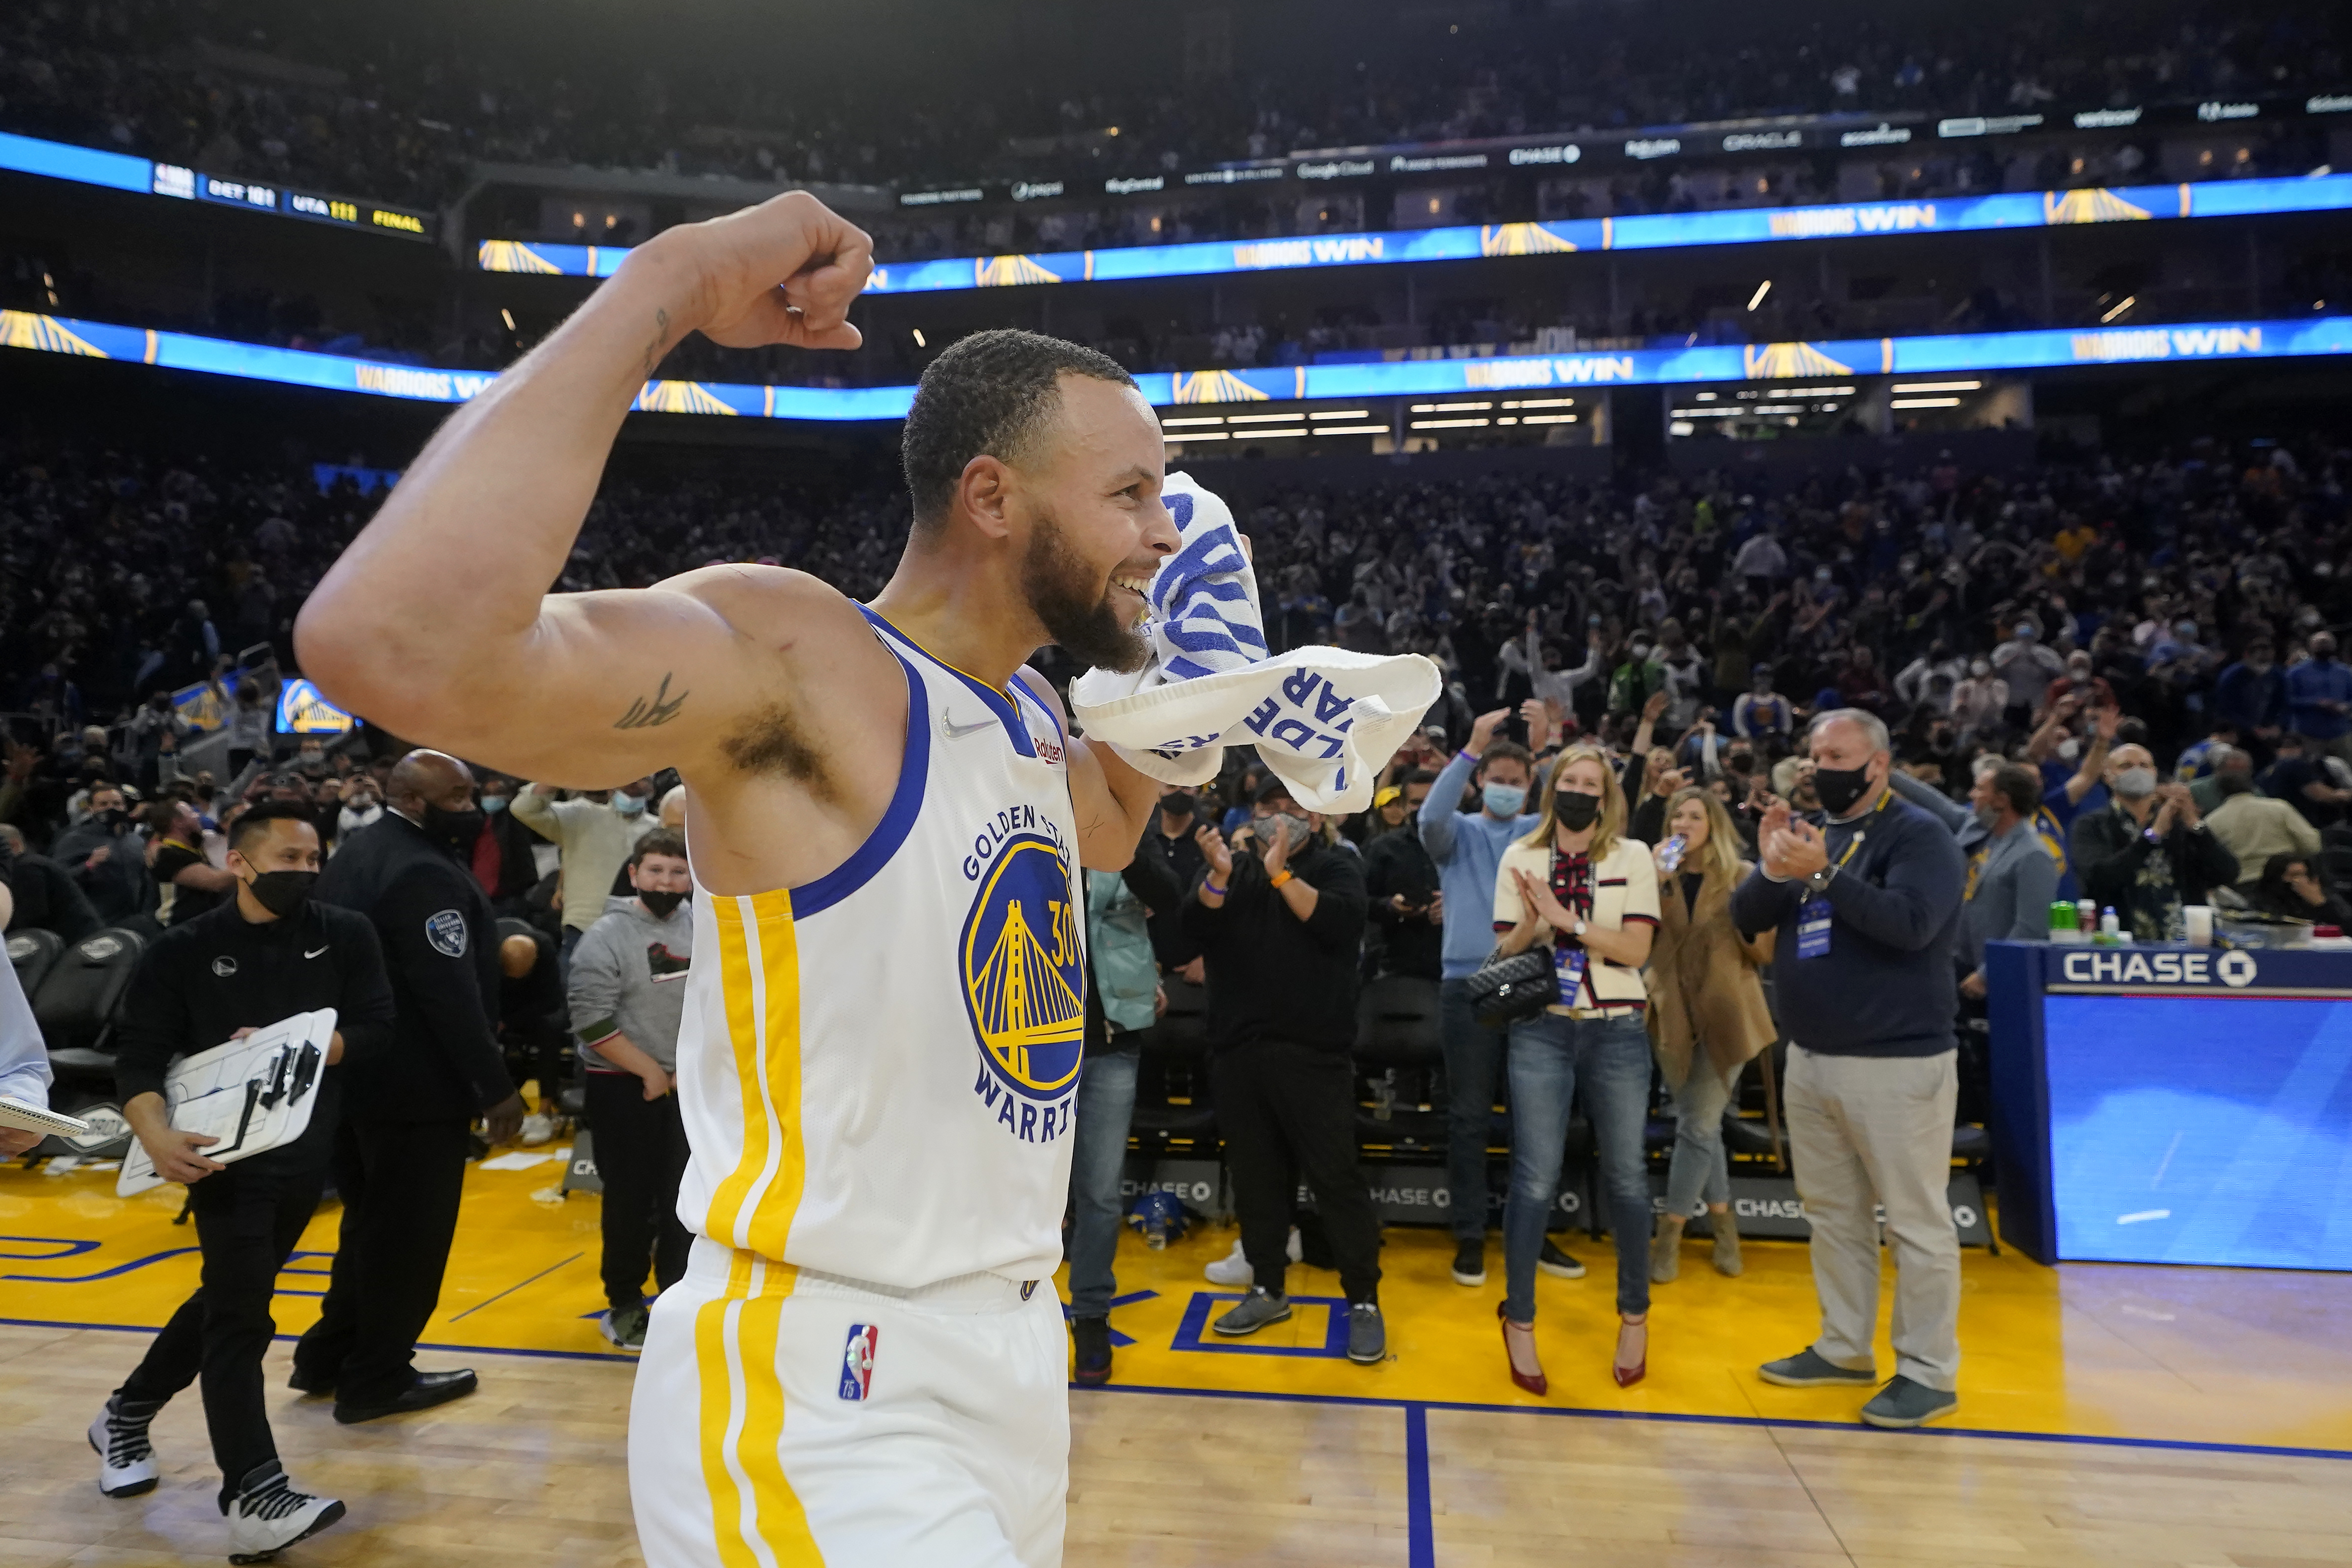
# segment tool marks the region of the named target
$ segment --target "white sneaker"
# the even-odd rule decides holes
[[[346,1511],[342,1501],[304,1494],[291,1485],[278,1462],[272,1459],[246,1475],[235,1497],[221,1506],[228,1522],[232,1550],[228,1561],[235,1565],[270,1562],[278,1552],[339,1521]]]
[[[554,1137],[556,1130],[554,1120],[544,1113],[531,1113],[523,1118],[520,1127],[520,1138],[522,1146],[536,1146],[547,1144]]]
[[[155,1489],[160,1473],[148,1434],[150,1426],[146,1420],[132,1420],[119,1414],[119,1398],[112,1397],[87,1432],[89,1444],[100,1458],[100,1490],[110,1498],[124,1498],[140,1495]]]
[[[1237,1239],[1228,1255],[1207,1265],[1203,1272],[1210,1282],[1228,1288],[1244,1287],[1253,1282],[1255,1274],[1245,1257],[1241,1241]]]
[[[1237,1238],[1229,1255],[1206,1266],[1204,1272],[1210,1282],[1231,1288],[1250,1286],[1255,1281],[1255,1273],[1244,1254],[1242,1242]],[[1293,1227],[1288,1233],[1286,1254],[1291,1264],[1302,1261],[1302,1245],[1298,1230]]]

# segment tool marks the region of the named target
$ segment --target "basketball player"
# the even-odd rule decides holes
[[[896,576],[870,606],[794,570],[737,565],[698,570],[647,589],[551,596],[627,406],[663,354],[692,329],[729,345],[856,346],[845,312],[869,272],[868,237],[803,193],[649,241],[553,335],[442,429],[305,606],[296,632],[305,670],[337,701],[398,733],[520,776],[596,789],[676,766],[683,776],[697,924],[677,1083],[693,1155],[679,1210],[697,1236],[686,1279],[656,1301],[634,1400],[629,1460],[640,1537],[649,1564],[1051,1564],[1060,1562],[1066,1484],[1066,1348],[1054,1287],[1083,1022],[1078,867],[1122,867],[1158,802],[1156,784],[1068,734],[1059,698],[1023,661],[1049,640],[1086,664],[1138,668],[1144,588],[1179,538],[1160,501],[1163,442],[1154,413],[1122,370],[1087,349],[1021,332],[985,332],[949,349],[922,377],[902,438],[915,523]]]

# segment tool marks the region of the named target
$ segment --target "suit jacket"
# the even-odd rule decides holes
[[[394,996],[396,1024],[392,1048],[350,1069],[344,1114],[353,1122],[388,1123],[469,1120],[514,1092],[494,1028],[500,1002],[498,926],[488,900],[467,867],[405,819],[391,811],[349,838],[322,872],[314,897],[365,914],[377,927]]]
[[[1653,944],[1647,976],[1651,1002],[1647,1015],[1652,1041],[1669,1085],[1679,1085],[1689,1076],[1694,1043],[1704,1043],[1711,1065],[1725,1075],[1748,1062],[1778,1036],[1763,996],[1757,970],[1771,956],[1775,937],[1769,931],[1750,941],[1742,939],[1730,916],[1730,898],[1738,881],[1709,871],[1701,883],[1695,907],[1686,909],[1678,873],[1659,888],[1660,924]],[[1754,869],[1743,863],[1741,878]]]
[[[2034,823],[2021,821],[2004,836],[1981,841],[1971,853],[1964,917],[1956,960],[1965,973],[1982,967],[1984,944],[1995,941],[2046,941],[2051,906],[2056,895],[2058,868]]]

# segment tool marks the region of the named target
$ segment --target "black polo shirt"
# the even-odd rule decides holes
[[[288,1169],[324,1163],[340,1117],[343,1068],[389,1047],[395,1023],[392,990],[374,926],[363,915],[311,901],[292,918],[248,923],[234,901],[168,929],[143,952],[127,993],[117,1042],[117,1090],[126,1103],[141,1092],[163,1093],[172,1061],[227,1042],[239,1027],[266,1028],[299,1012],[334,1008],[344,1045],[342,1062],[322,1072],[310,1125],[296,1143],[252,1157]]]

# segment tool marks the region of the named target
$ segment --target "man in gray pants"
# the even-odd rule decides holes
[[[1967,868],[1950,831],[1889,789],[1891,756],[1885,725],[1862,709],[1823,713],[1811,728],[1813,784],[1828,820],[1818,830],[1776,801],[1759,825],[1759,871],[1733,894],[1732,916],[1744,936],[1776,928],[1777,994],[1791,1038],[1785,1102],[1798,1190],[1812,1230],[1811,1251],[1822,1328],[1813,1345],[1759,1369],[1764,1381],[1788,1386],[1875,1384],[1874,1341],[1880,1274],[1876,1207],[1883,1206],[1897,1272],[1892,1330],[1897,1374],[1861,1408],[1862,1420],[1877,1427],[1911,1427],[1957,1408],[1958,1241],[1946,1197],[1958,1088],[1954,958]]]

